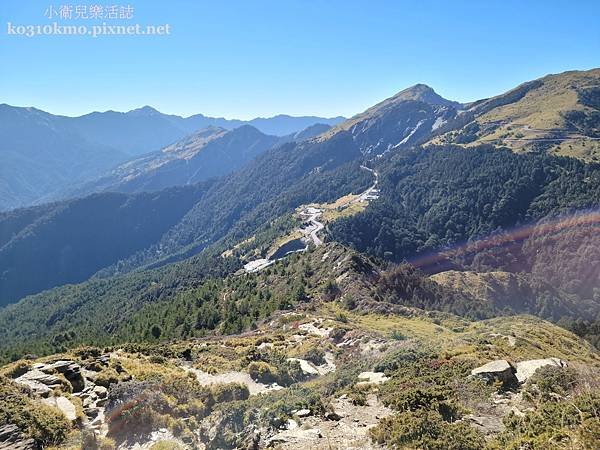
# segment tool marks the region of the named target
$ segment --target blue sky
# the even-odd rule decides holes
[[[350,116],[414,83],[426,83],[447,98],[464,102],[495,95],[527,80],[571,69],[587,69],[600,66],[600,1],[513,1],[241,0],[237,1],[173,0],[45,1],[1,0],[0,5],[0,103],[37,107],[55,113],[78,115],[94,110],[127,110],[148,104],[164,112],[185,115],[197,113],[243,119],[280,113]],[[41,25],[52,23],[44,14],[48,7],[66,5],[131,5],[134,9],[133,23],[171,26],[171,36],[105,36],[97,37],[51,36],[24,37],[7,35],[7,23]]]

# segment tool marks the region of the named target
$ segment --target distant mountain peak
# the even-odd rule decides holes
[[[153,115],[157,115],[161,114],[159,111],[152,107],[148,105],[127,112],[127,114],[134,115],[146,115],[144,116]]]
[[[235,128],[230,132],[234,132],[238,134],[254,134],[258,135],[259,134],[263,135],[266,133],[262,133],[259,129],[252,125],[248,124],[244,124],[240,126]]]
[[[407,100],[420,101],[432,105],[451,106],[456,107],[460,106],[460,103],[448,100],[437,94],[433,88],[425,84],[420,83],[412,86],[401,91],[389,99],[394,102],[399,101],[409,101]]]

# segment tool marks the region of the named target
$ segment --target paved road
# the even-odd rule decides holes
[[[373,185],[360,195],[358,201],[366,201],[379,198],[379,191],[377,188],[379,180],[379,174],[374,170],[366,166],[362,165],[360,167],[364,170],[366,170],[372,173],[375,179]]]
[[[319,238],[318,233],[326,227],[319,219],[323,213],[321,209],[313,207],[307,207],[299,213],[308,222],[308,226],[300,229],[306,240],[311,240],[316,247],[323,245],[323,241]],[[356,198],[340,206],[344,207],[353,203],[366,202],[379,198],[378,181],[378,173],[374,170],[366,166],[360,166],[363,170],[367,170],[373,174],[375,179],[373,184]],[[244,265],[246,272],[257,272],[274,263],[275,261],[267,259],[258,259]]]
[[[318,237],[317,233],[324,229],[324,224],[317,219],[322,215],[323,211],[320,209],[312,207],[309,207],[301,213],[308,215],[307,221],[311,224],[306,228],[302,229],[303,233],[311,239],[315,246],[319,246],[323,244],[323,241]]]
[[[307,220],[310,224],[310,226],[302,230],[305,235],[309,237],[316,246],[322,245],[323,241],[318,237],[317,233],[324,229],[324,224],[318,220],[323,211],[317,208],[309,207],[301,213],[307,216]],[[372,173],[374,177],[374,183],[356,198],[340,206],[344,207],[354,203],[365,202],[379,198],[379,191],[377,188],[379,180],[379,176],[376,171],[366,166],[360,165],[361,169],[366,170]]]

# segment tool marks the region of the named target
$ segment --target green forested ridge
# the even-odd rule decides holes
[[[2,179],[0,186],[0,210],[32,205],[43,201],[63,199],[68,192],[72,192],[74,185],[86,184],[133,157],[156,151],[198,130],[211,126],[219,126],[229,130],[246,124],[257,128],[267,134],[282,136],[298,132],[317,123],[335,125],[344,117],[324,118],[311,116],[299,117],[280,115],[269,118],[257,118],[249,121],[233,120],[209,117],[198,114],[186,118],[161,113],[148,106],[124,113],[115,111],[95,112],[78,117],[69,117],[51,114],[35,108],[16,107],[0,104],[0,140],[2,144],[0,156],[0,172]]]
[[[537,154],[515,154],[509,151],[486,147],[463,149],[455,147],[435,147],[424,150],[417,149],[391,155],[379,161],[381,198],[370,205],[363,213],[337,221],[330,228],[333,239],[352,245],[358,250],[399,262],[495,234],[507,234],[506,245],[479,248],[474,252],[460,254],[458,258],[437,260],[425,270],[438,271],[454,267],[473,267],[479,270],[501,269],[516,272],[533,272],[569,292],[592,298],[598,285],[600,262],[598,258],[597,223],[568,227],[551,233],[526,232],[525,243],[521,234],[512,239],[510,233],[513,228],[534,223],[540,219],[597,207],[600,203],[600,166],[582,163],[574,159]]]
[[[600,439],[600,398],[598,394],[600,359],[600,166],[536,151],[520,154],[492,146],[436,146],[409,148],[409,144],[426,139],[435,123],[464,119],[451,104],[420,85],[375,106],[324,137],[271,150],[231,176],[183,189],[133,196],[107,194],[0,215],[0,262],[18,250],[19,273],[0,265],[0,274],[16,284],[45,275],[60,284],[63,267],[87,281],[38,292],[0,310],[0,427],[10,426],[42,446],[109,450],[169,437],[151,448],[267,448],[282,444],[288,448],[367,448],[372,445],[433,450],[565,449],[592,450]],[[242,265],[299,234],[306,218],[294,208],[315,203],[323,210],[323,244],[289,256],[256,273],[246,273]],[[488,113],[526,98],[543,83],[533,83],[502,98],[480,103]],[[57,409],[42,405],[41,396],[73,402],[78,419],[69,423]],[[373,183],[373,175],[360,164],[373,168],[379,184],[367,203],[347,194],[362,192]],[[598,93],[591,89],[580,103],[593,108]],[[479,373],[472,369],[494,362]],[[109,434],[94,435],[100,427]]]
[[[109,267],[103,274],[110,274],[125,270],[131,270],[137,267],[181,259],[195,253],[221,238],[232,237],[234,241],[250,236],[263,224],[293,210],[301,204],[317,201],[330,201],[352,192],[360,192],[372,183],[372,175],[359,169],[361,153],[348,133],[342,133],[324,142],[308,142],[297,144],[290,143],[266,152],[241,170],[217,182],[177,225],[167,232],[157,244],[130,257],[117,266]]]
[[[22,297],[57,285],[83,281],[100,270],[102,275],[122,273],[146,265],[159,265],[192,255],[231,233],[236,238],[242,238],[252,234],[264,223],[290,211],[301,204],[312,201],[329,201],[353,191],[358,192],[371,182],[371,176],[358,168],[358,150],[351,151],[346,141],[336,138],[324,144],[300,146],[289,144],[266,155],[239,172],[216,181],[151,193],[130,195],[120,194],[97,194],[81,199],[5,213],[0,216],[0,242],[6,242],[0,249],[0,304],[8,304]]]
[[[530,283],[524,278],[519,289],[509,288],[483,298],[471,292],[434,281],[410,265],[390,265],[354,252],[338,244],[331,243],[302,255],[296,254],[256,274],[232,273],[240,267],[236,260],[206,253],[192,259],[153,270],[104,279],[94,279],[79,285],[61,287],[29,297],[0,311],[0,358],[13,359],[26,353],[45,354],[64,350],[81,344],[114,345],[130,342],[154,342],[172,339],[184,339],[212,334],[233,334],[254,328],[278,309],[301,309],[315,303],[336,301],[350,309],[365,312],[374,310],[413,315],[413,311],[434,310],[461,315],[470,319],[483,319],[503,315],[528,313],[556,319],[563,317],[584,317],[589,311],[597,315],[600,311],[600,305],[582,302],[543,283]]]
[[[586,208],[598,201],[597,165],[586,166],[574,160],[529,154],[519,158],[502,150],[495,154],[475,148],[470,156],[458,147],[426,151],[406,150],[408,146],[428,139],[445,128],[457,126],[456,105],[441,99],[430,89],[420,84],[382,102],[316,139],[284,145],[263,154],[235,173],[215,181],[192,202],[176,198],[155,214],[152,207],[137,207],[134,199],[120,199],[128,207],[106,207],[105,197],[90,197],[51,208],[63,212],[57,215],[45,211],[48,206],[14,212],[0,219],[0,267],[3,278],[1,303],[6,304],[30,293],[67,282],[78,282],[99,271],[102,276],[121,273],[143,267],[154,267],[190,256],[223,238],[233,243],[251,235],[263,224],[289,212],[299,204],[332,199],[369,186],[370,174],[356,169],[364,157],[388,152],[387,156],[375,160],[382,174],[383,200],[371,206],[361,219],[346,219],[333,227],[334,238],[397,261],[447,245],[482,236],[563,211]],[[500,97],[468,106],[484,114],[508,107],[522,115],[538,104],[559,107],[555,103],[566,94],[572,107],[581,107],[588,111],[596,107],[595,71],[554,76],[532,84],[521,94],[519,89]],[[477,255],[474,268],[506,267],[506,262],[494,261],[498,255]],[[573,94],[568,81],[573,78],[590,82]],[[113,221],[120,222],[124,210],[136,211],[134,219],[116,227]],[[588,298],[591,294],[589,280],[579,280]],[[110,234],[122,236],[122,245],[105,238]],[[87,222],[71,214],[77,205]],[[520,260],[520,255],[509,254],[506,260]],[[552,88],[549,92],[537,89],[546,84]],[[534,91],[536,96],[525,102],[521,101]],[[36,233],[19,233],[25,229]]]
[[[424,140],[438,114],[445,117],[452,107],[441,110],[427,103],[427,99],[414,100],[401,97],[385,102],[352,121],[365,126],[337,130],[326,138],[286,144],[263,154],[234,174],[217,180],[182,218],[168,230],[154,229],[153,241],[146,241],[138,247],[124,247],[122,252],[102,259],[102,266],[94,265],[94,271],[87,271],[88,276],[100,269],[102,275],[116,274],[142,267],[151,267],[180,259],[193,254],[229,234],[235,238],[243,238],[254,232],[261,224],[288,212],[302,203],[328,201],[349,193],[363,190],[371,183],[372,177],[366,172],[357,169],[364,154],[403,142],[403,146],[409,145],[408,139]],[[38,260],[50,270],[49,277],[57,280],[28,288],[27,293],[33,293],[61,282],[79,281],[83,278],[62,279],[47,262],[61,251],[79,251],[77,244],[70,241],[68,235],[60,249],[50,249],[51,255],[45,255],[36,235],[20,240],[20,245],[40,248]],[[107,217],[102,216],[102,209],[94,204],[96,197],[86,199],[89,209],[101,215],[99,222],[110,220],[115,211],[106,211]],[[93,223],[77,229],[85,239],[93,241],[96,229]],[[24,264],[19,276],[26,278],[35,276]],[[84,250],[92,261],[98,249],[93,246]],[[76,227],[67,217],[61,227],[66,230]],[[410,126],[400,126],[398,120],[403,117],[408,119]],[[20,297],[22,293],[10,294],[5,303]],[[122,232],[123,238],[129,239],[128,232]],[[22,216],[18,221],[28,223]],[[8,256],[5,264],[11,264]]]
[[[150,328],[157,324],[162,338],[192,336],[217,327],[223,333],[240,332],[295,297],[289,292],[272,299],[268,291],[244,290],[241,278],[232,278],[236,291],[245,293],[235,301],[224,303],[216,294],[226,288],[222,281],[189,290],[206,279],[222,276],[236,267],[217,255],[299,204],[333,199],[353,189],[359,190],[369,183],[368,172],[358,169],[358,161],[338,166],[324,177],[320,171],[304,176],[281,196],[269,193],[266,187],[250,196],[250,202],[260,206],[242,205],[244,188],[253,183],[249,178],[246,183],[221,185],[219,189],[240,194],[226,197],[231,203],[205,207],[220,214],[211,220],[197,212],[180,223],[186,229],[174,239],[198,229],[223,238],[219,245],[190,261],[152,271],[98,280],[41,293],[0,312],[4,331],[3,344],[13,350],[39,347],[43,352],[77,343],[110,341],[109,335],[121,341],[153,339]],[[397,262],[423,253],[551,215],[592,206],[598,201],[598,166],[584,164],[572,159],[530,154],[520,155],[487,147],[465,150],[454,146],[424,150],[416,149],[380,158],[376,167],[380,174],[381,197],[360,214],[334,222],[330,227],[331,238],[351,244],[359,250]],[[406,278],[408,271],[399,279],[382,277],[374,298],[393,304],[446,311],[474,318],[484,318],[506,313],[526,312],[557,320],[563,317],[592,319],[597,316],[597,275],[593,247],[597,242],[584,232],[580,237],[578,247],[557,245],[535,245],[543,236],[532,235],[525,245],[509,246],[501,252],[483,249],[477,254],[458,257],[452,263],[455,267],[523,272],[519,288],[505,288],[497,303],[482,302],[481,298],[427,281],[419,274]],[[578,273],[548,278],[548,274],[566,270]],[[317,274],[325,280],[329,279],[326,265]],[[505,301],[506,296],[518,293],[518,301]],[[566,233],[580,233],[584,227],[562,231]],[[109,308],[109,322],[99,318]],[[276,165],[272,165],[271,177],[276,177]],[[360,300],[348,298],[349,305]],[[216,228],[206,230],[207,222]],[[544,258],[536,263],[535,254]],[[389,293],[386,287],[390,282],[393,287]],[[584,183],[589,189],[577,188]],[[416,288],[423,283],[429,288]]]
[[[281,138],[264,134],[250,125],[245,125],[230,131],[216,127],[208,127],[192,134],[160,150],[130,161],[115,168],[109,174],[82,187],[78,187],[75,191],[86,193],[104,191],[127,193],[157,191],[170,187],[193,184],[230,173],[240,168],[256,156],[280,142]]]
[[[191,187],[175,188],[157,193],[146,193],[130,196],[122,194],[97,194],[81,199],[6,213],[0,215],[0,240],[3,244],[0,248],[0,305],[6,305],[26,295],[67,283],[76,283],[85,280],[104,267],[154,243],[167,230],[180,220],[193,204],[204,195],[209,185],[205,184]]]
[[[163,299],[176,297],[178,292],[193,289],[207,279],[221,277],[239,268],[239,262],[218,256],[206,256],[146,272],[138,272],[106,279],[91,279],[81,284],[61,286],[26,298],[16,304],[10,305],[0,310],[1,333],[5,340],[2,344],[2,352],[3,356],[32,352],[51,353],[64,348],[83,343],[111,343],[113,333],[146,303],[156,302]]]

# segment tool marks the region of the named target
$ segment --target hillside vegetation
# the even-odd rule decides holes
[[[414,309],[411,314],[356,313],[331,300],[292,312],[277,314],[251,332],[238,336],[101,348],[87,347],[45,358],[16,362],[1,369],[0,424],[15,423],[23,438],[63,448],[132,448],[137,442],[158,448],[191,448],[230,449],[243,447],[299,449],[318,448],[376,448],[377,443],[393,448],[470,449],[528,448],[545,450],[547,441],[556,442],[555,449],[592,449],[597,441],[599,355],[590,346],[572,334],[539,319],[523,316],[472,322],[451,315],[425,314]],[[522,386],[470,376],[471,370],[491,360],[505,359],[514,364],[551,356],[567,362],[569,367],[546,366],[537,370]],[[78,406],[80,418],[70,423],[61,410],[51,407],[41,410],[42,397],[22,387],[23,379],[41,368],[47,379],[58,379],[63,387],[47,395]],[[81,391],[74,375],[80,373],[89,389]],[[69,381],[59,372],[70,366]],[[44,410],[44,427],[38,426]]]
[[[432,143],[449,142],[470,146],[485,143],[491,143],[503,145],[517,151],[543,150],[555,154],[575,157],[589,161],[600,161],[600,156],[600,68],[587,71],[573,71],[544,77],[521,85],[513,90],[499,96],[466,105],[466,110],[463,114],[465,125],[433,139]]]
[[[506,150],[487,147],[468,149],[457,147],[431,147],[394,154],[379,160],[381,197],[360,214],[338,220],[330,226],[332,238],[351,245],[358,250],[397,262],[408,261],[431,273],[450,269],[471,268],[481,271],[498,270],[532,273],[562,289],[589,299],[595,298],[600,270],[597,238],[599,225],[595,213],[586,214],[600,205],[600,167],[572,159],[533,154],[518,155]]]
[[[406,89],[329,130],[324,124],[278,139],[246,125],[233,131],[206,129],[122,167],[97,185],[98,189],[122,189],[127,193],[104,193],[0,214],[0,448],[71,450],[293,449],[536,450],[596,450],[600,437],[600,164],[594,161],[598,130],[598,69],[550,76],[521,85],[506,94],[465,105],[443,99],[425,84]],[[204,116],[181,119],[143,107],[124,118],[174,123],[204,121]],[[272,126],[289,123],[286,117],[277,117]],[[123,118],[106,112],[103,119]]]

